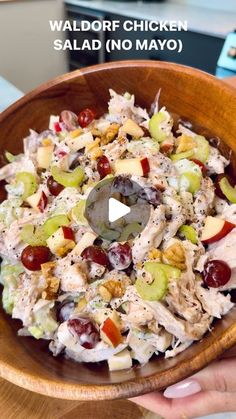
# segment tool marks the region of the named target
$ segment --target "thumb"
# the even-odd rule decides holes
[[[180,398],[192,395],[201,391],[233,392],[236,391],[236,358],[230,358],[226,359],[219,360],[211,364],[207,367],[189,378],[169,387],[165,390],[164,395],[167,398]]]

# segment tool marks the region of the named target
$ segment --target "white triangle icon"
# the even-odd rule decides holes
[[[113,222],[118,220],[120,218],[130,213],[130,211],[131,211],[129,207],[117,200],[113,198],[110,198],[109,201],[109,215],[108,213],[109,222]]]

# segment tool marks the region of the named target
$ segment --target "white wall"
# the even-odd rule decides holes
[[[42,83],[50,79],[67,71],[67,62],[65,53],[53,50],[53,41],[56,35],[50,31],[48,19],[64,19],[63,5],[62,0],[19,0],[10,2],[0,2],[0,75],[9,80],[24,92],[28,91]]]

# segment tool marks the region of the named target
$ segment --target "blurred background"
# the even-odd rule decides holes
[[[81,67],[106,61],[129,59],[146,59],[170,61],[187,65],[198,68],[221,77],[236,74],[236,35],[234,31],[236,27],[236,0],[164,0],[140,1],[130,0],[122,1],[112,0],[108,1],[84,0],[0,0],[0,76],[14,85],[21,91],[26,92],[40,84],[56,76]],[[109,20],[118,19],[122,22],[126,19],[168,20],[172,19],[188,20],[189,32],[149,32],[143,33],[131,32],[127,33],[122,30],[115,32],[92,32],[58,33],[50,31],[49,19],[65,19],[76,20],[78,24],[82,20]],[[99,51],[54,51],[53,46],[54,39],[68,37],[72,40],[76,38],[80,44],[84,38],[104,40],[103,36],[115,39],[136,38],[146,39],[181,38],[185,47],[182,53],[167,51],[115,51],[109,54],[103,49]]]

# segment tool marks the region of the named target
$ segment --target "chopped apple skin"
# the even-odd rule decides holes
[[[65,239],[75,241],[74,233],[72,229],[71,228],[66,226],[62,226],[61,229],[62,227],[64,237]]]
[[[201,240],[203,244],[210,244],[220,240],[221,239],[227,235],[230,231],[236,227],[236,225],[225,220],[220,219],[216,217],[207,216],[204,227],[202,233]]]
[[[145,176],[150,170],[148,159],[146,157],[141,159],[140,158],[126,159],[120,159],[116,161],[114,167],[115,171],[115,175],[128,174],[134,175]]]
[[[118,353],[118,354],[113,355],[112,357],[108,359],[108,364],[110,372],[111,371],[116,371],[121,370],[128,369],[132,367],[132,358],[128,349],[124,349],[123,351]]]
[[[40,199],[38,203],[38,208],[40,212],[44,212],[45,207],[46,208],[48,201],[48,199],[45,193],[43,192],[45,191],[42,191]]]
[[[66,142],[69,148],[74,152],[76,152],[87,146],[87,145],[92,143],[94,139],[92,134],[91,132],[87,132],[87,133],[82,134],[74,138],[68,138]]]
[[[50,118],[49,125],[49,129],[53,131],[54,129],[54,124],[59,123],[60,120],[60,116],[58,115],[51,115]]]
[[[50,166],[52,159],[52,155],[54,147],[53,145],[49,145],[47,146],[39,147],[37,151],[37,162],[39,167],[44,169],[48,169]]]
[[[101,328],[101,337],[103,341],[107,343],[111,346],[115,347],[122,343],[123,339],[122,334],[121,336],[120,330],[115,323],[111,318],[112,317],[108,317],[104,322]]]
[[[142,167],[143,173],[144,176],[148,174],[150,171],[150,167],[148,159],[146,157],[144,158],[140,161]]]
[[[42,191],[41,191],[34,193],[35,194],[29,196],[26,200],[26,201],[31,207],[37,211],[43,212],[45,208],[47,205],[48,200],[46,194]]]
[[[144,132],[143,130],[137,123],[130,119],[127,119],[126,121],[121,128],[121,130],[125,133],[137,138],[144,136]]]
[[[92,245],[97,237],[97,236],[95,233],[91,232],[86,232],[79,241],[76,245],[73,251],[75,255],[81,255],[84,249]]]
[[[75,246],[74,236],[73,232],[70,228],[66,227],[62,226],[64,227],[61,227],[47,239],[47,245],[52,253],[56,255],[61,257],[65,255],[68,251],[73,249]]]

